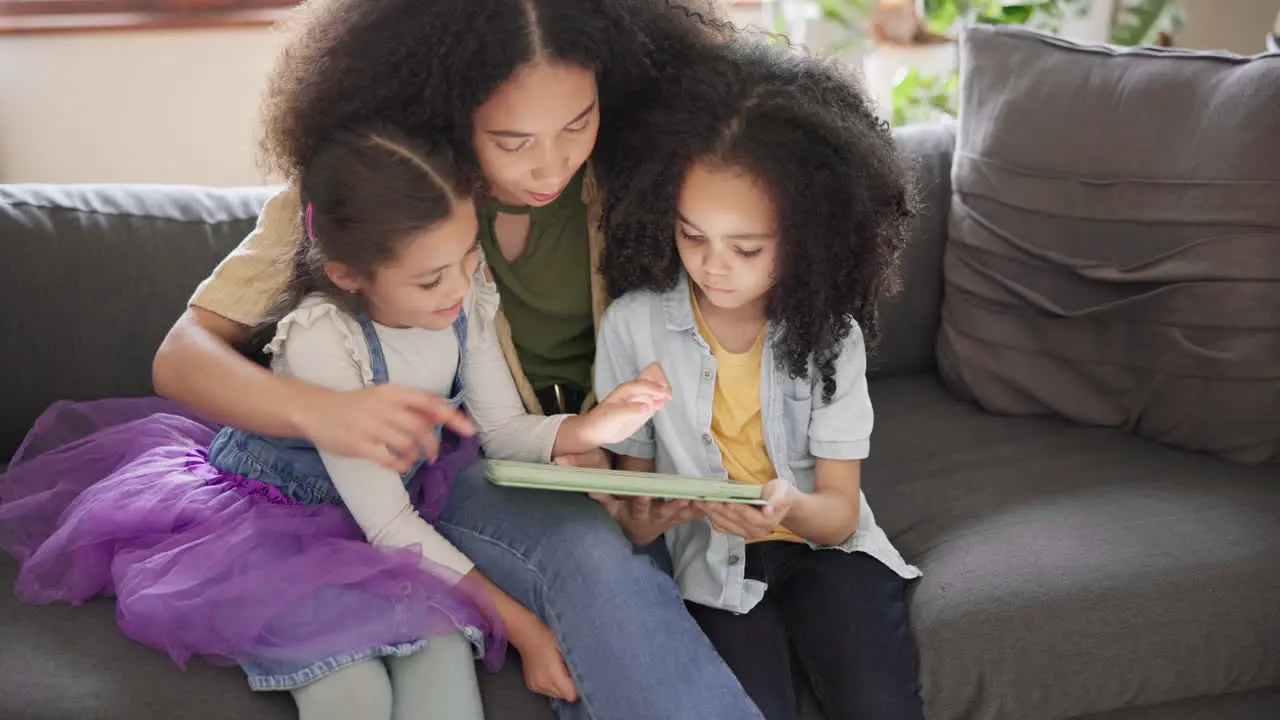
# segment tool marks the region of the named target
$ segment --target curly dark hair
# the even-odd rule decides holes
[[[762,42],[743,39],[710,48],[684,67],[671,70],[642,98],[647,107],[597,144],[595,159],[606,193],[602,222],[608,241],[601,264],[611,297],[638,290],[666,291],[679,281],[683,268],[675,245],[677,197],[687,170],[695,160],[746,170],[766,187],[776,209],[780,240],[773,285],[766,303],[768,319],[778,325],[778,367],[794,377],[807,377],[811,360],[823,380],[823,396],[828,402],[835,392],[834,363],[854,321],[861,326],[869,351],[879,342],[878,301],[901,286],[897,267],[916,209],[914,188],[887,124],[877,118],[856,79],[837,64]]]
[[[338,131],[377,123],[395,126],[414,137],[445,139],[464,173],[477,173],[478,166],[472,145],[472,115],[518,67],[537,57],[571,63],[596,71],[603,132],[631,111],[632,97],[690,50],[732,35],[733,27],[717,19],[705,0],[549,0],[310,0],[291,16],[291,36],[269,80],[265,109],[266,129],[262,147],[268,167],[292,179],[317,149]]]

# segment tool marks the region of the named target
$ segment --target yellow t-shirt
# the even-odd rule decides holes
[[[763,348],[765,335],[763,331],[749,350],[740,354],[730,353],[721,346],[705,323],[695,295],[692,300],[698,330],[708,344],[717,364],[711,431],[721,452],[723,465],[730,479],[741,483],[763,485],[776,477],[776,471],[768,455],[764,438],[760,392]],[[781,525],[772,534],[753,542],[780,540],[795,542],[806,541]]]

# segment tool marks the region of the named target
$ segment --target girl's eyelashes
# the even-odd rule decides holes
[[[430,290],[434,289],[440,285],[443,278],[443,274],[438,276],[433,280],[427,283],[419,284],[419,287],[425,290]],[[475,255],[481,251],[481,245],[478,237],[476,240],[466,253],[468,257]]]
[[[579,133],[584,131],[589,127],[591,123],[589,118],[585,118],[576,125],[566,127],[565,130],[571,133]]]
[[[735,253],[742,257],[747,259],[759,256],[762,252],[762,248],[747,249],[738,247],[734,249]],[[684,228],[682,228],[678,231],[683,239],[690,242],[702,242],[706,237],[692,233]]]
[[[528,142],[523,142],[514,147],[509,147],[499,143],[494,144],[501,150],[508,153],[516,153],[528,146]]]

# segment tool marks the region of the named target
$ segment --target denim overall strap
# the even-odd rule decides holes
[[[368,314],[362,311],[356,316],[361,328],[369,351],[374,384],[382,384],[389,381],[387,366],[384,354],[373,323]]]
[[[465,361],[468,335],[468,320],[465,312],[460,312],[452,326],[458,345],[458,367],[455,374],[450,394],[452,400],[459,403],[465,394],[465,385],[462,379],[462,368]]]
[[[367,313],[361,312],[357,317],[369,350],[371,367],[375,384],[381,384],[390,381],[385,357],[373,322]],[[452,326],[458,344],[459,362],[455,374],[450,395],[454,398],[461,398],[465,389],[462,379],[462,365],[465,360],[468,335],[468,321],[464,311],[458,315]]]
[[[288,497],[304,504],[342,504],[342,498],[334,486],[315,446],[306,439],[267,437],[227,426],[221,430],[211,445],[209,452],[209,462],[224,472],[240,475],[278,487]],[[355,315],[365,337],[374,384],[389,383],[389,373],[385,355],[372,320],[363,312]],[[402,478],[406,483],[421,466],[424,459],[420,458]],[[465,336],[465,320],[453,326],[460,342]],[[460,373],[455,373],[454,387],[460,387]],[[461,401],[460,395],[457,400],[451,399],[456,407]]]

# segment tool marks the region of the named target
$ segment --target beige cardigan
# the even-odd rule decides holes
[[[259,322],[286,288],[296,247],[303,237],[301,203],[297,189],[291,184],[272,196],[264,206],[255,229],[218,266],[198,287],[188,303],[249,327]],[[602,209],[602,197],[592,172],[588,169],[582,191],[582,199],[587,206],[588,236],[592,274],[593,317],[596,331],[608,303],[599,269],[604,240],[599,226]],[[531,414],[543,414],[542,408],[521,366],[505,316],[499,308],[496,323],[503,352],[525,407]],[[584,403],[583,409],[590,408],[595,398],[591,393]]]

